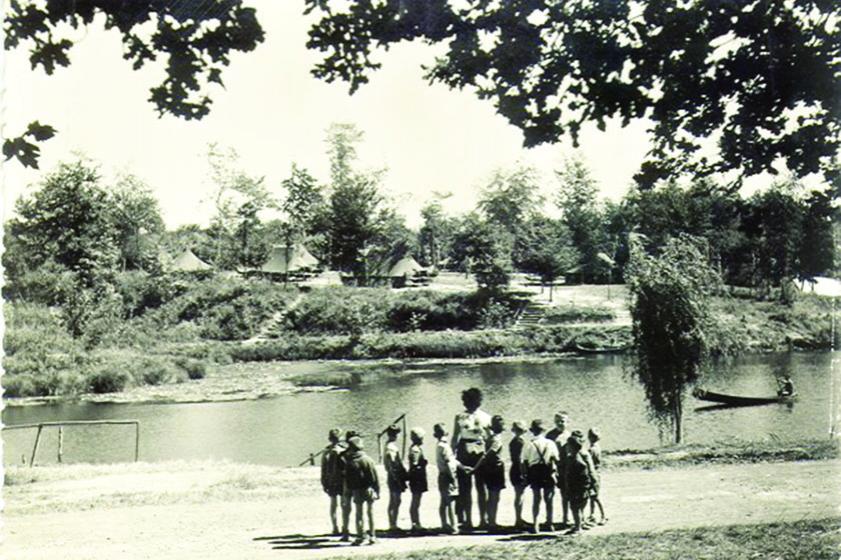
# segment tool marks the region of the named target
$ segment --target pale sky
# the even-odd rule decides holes
[[[402,45],[381,56],[383,67],[352,97],[345,83],[326,84],[308,73],[319,55],[305,48],[308,25],[302,14],[303,1],[253,0],[267,39],[253,53],[236,54],[223,74],[226,88],[214,87],[210,93],[214,102],[209,115],[200,121],[185,121],[168,115],[159,119],[148,99],[150,86],[157,85],[160,74],[151,68],[136,72],[121,58],[122,48],[117,32],[106,33],[98,26],[73,32],[72,66],[58,69],[52,77],[31,69],[25,49],[7,53],[5,73],[5,133],[17,136],[32,119],[51,124],[59,131],[56,137],[42,144],[41,171],[27,170],[14,160],[5,164],[4,212],[8,215],[14,201],[58,162],[72,159],[75,150],[99,162],[106,177],[120,171],[130,171],[145,180],[155,191],[168,227],[191,223],[206,224],[212,213],[206,149],[210,141],[237,149],[242,166],[250,175],[265,176],[267,185],[279,196],[293,161],[311,171],[320,181],[327,181],[329,167],[324,145],[325,131],[331,122],[355,122],[366,134],[359,151],[362,167],[389,168],[383,184],[413,228],[420,224],[419,210],[432,191],[451,191],[448,210],[453,215],[474,207],[479,190],[494,169],[510,167],[518,163],[532,165],[541,173],[544,192],[549,196],[558,187],[553,172],[573,150],[570,140],[529,150],[522,148],[522,133],[495,113],[491,102],[478,100],[472,93],[455,91],[423,81],[421,64],[431,62],[435,51],[424,45]],[[648,147],[643,122],[622,129],[615,125],[600,133],[594,126],[583,129],[580,154],[590,167],[605,196],[617,200],[625,192]]]

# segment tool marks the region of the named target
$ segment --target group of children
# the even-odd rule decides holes
[[[600,513],[599,525],[607,521],[599,496],[601,455],[598,428],[589,429],[586,445],[582,431],[568,429],[569,417],[564,411],[555,414],[555,427],[547,432],[541,419],[533,420],[528,431],[533,436],[527,439],[525,422],[514,421],[511,428],[509,480],[514,490],[515,528],[540,531],[539,518],[541,504],[546,508],[546,530],[556,530],[553,521],[553,501],[555,490],[559,490],[563,512],[563,527],[573,535],[596,524],[595,509]],[[497,515],[501,490],[506,487],[502,435],[506,429],[502,416],[490,416],[480,410],[481,394],[478,389],[470,389],[461,395],[467,411],[457,415],[452,442],[443,424],[437,423],[433,429],[436,445],[437,486],[440,498],[439,513],[442,532],[453,534],[472,529],[472,489],[475,484],[478,499],[479,529],[498,530]],[[349,541],[349,522],[352,505],[356,508],[356,545],[376,543],[372,503],[380,497],[380,483],[374,461],[365,453],[363,443],[358,433],[348,430],[342,443],[338,428],[329,432],[329,444],[323,453],[321,475],[323,489],[331,499],[330,512],[334,533]],[[420,507],[423,494],[428,491],[427,462],[423,448],[425,433],[420,427],[410,431],[411,446],[405,464],[397,442],[401,429],[391,425],[386,431],[387,438],[383,458],[389,496],[387,511],[390,531],[399,531],[397,521],[403,493],[408,489],[411,494],[410,515],[413,533],[421,533]],[[531,524],[522,517],[524,492],[530,486],[533,496]],[[585,508],[589,502],[590,516],[585,521]],[[337,516],[340,507],[342,520],[340,532]]]

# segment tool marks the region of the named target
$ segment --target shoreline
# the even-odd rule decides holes
[[[388,368],[421,366],[468,365],[499,363],[545,363],[565,359],[586,359],[590,355],[565,352],[511,356],[496,356],[476,358],[398,358],[366,359],[278,360],[274,361],[237,363],[214,367],[205,379],[155,386],[138,386],[116,393],[88,393],[72,396],[4,398],[5,406],[13,408],[67,404],[185,404],[250,401],[291,396],[304,393],[347,391],[350,387],[338,385],[296,384],[291,379],[297,377],[304,381],[308,373],[279,370],[325,366],[343,369]],[[215,382],[224,383],[224,388],[205,394],[200,393],[205,386]],[[238,369],[247,371],[248,375],[230,375]],[[408,371],[396,375],[410,375],[421,372]],[[248,382],[247,386],[232,387],[242,381]]]
[[[530,354],[468,358],[414,358],[277,360],[262,362],[239,362],[214,366],[205,378],[161,385],[140,385],[115,393],[86,393],[81,395],[36,397],[3,398],[5,406],[11,408],[73,404],[193,404],[253,401],[286,397],[307,393],[336,392],[348,391],[354,386],[365,381],[342,383],[329,382],[332,377],[353,377],[354,371],[367,371],[374,378],[381,376],[402,377],[431,372],[414,368],[429,366],[469,366],[500,363],[536,364],[567,360],[612,359],[628,353],[547,352]],[[757,350],[740,354],[737,358],[768,355],[776,352]],[[828,348],[811,350],[788,350],[800,353],[817,353],[830,352]]]

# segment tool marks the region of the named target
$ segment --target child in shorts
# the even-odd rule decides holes
[[[529,483],[533,492],[533,529],[535,533],[539,533],[539,516],[541,496],[545,504],[547,520],[547,525],[552,531],[553,515],[553,501],[557,473],[556,468],[558,461],[558,449],[554,442],[546,438],[543,420],[535,419],[531,424],[530,430],[534,437],[524,450],[523,463],[526,468]]]
[[[514,436],[509,443],[509,454],[511,459],[511,463],[509,471],[509,478],[514,491],[515,528],[521,529],[527,525],[522,516],[523,500],[524,492],[528,485],[525,469],[522,463],[523,451],[524,447],[528,442],[525,438],[526,426],[524,421],[513,421],[511,431]]]
[[[352,543],[357,546],[366,543],[366,537],[363,518],[367,517],[368,525],[367,543],[372,544],[376,543],[375,527],[373,511],[373,502],[379,498],[380,492],[379,479],[374,461],[364,452],[362,439],[358,435],[348,439],[348,452],[345,471],[346,484],[356,508],[356,517],[357,539]]]
[[[436,448],[436,461],[438,469],[438,486],[440,497],[439,513],[442,529],[445,533],[454,534],[458,533],[456,526],[455,501],[459,495],[456,475],[461,465],[456,459],[454,453],[451,448],[447,431],[442,423],[437,423],[433,429],[433,435],[438,441]]]
[[[423,493],[428,490],[428,486],[426,469],[427,463],[422,446],[425,433],[423,429],[415,427],[410,433],[410,437],[412,444],[409,450],[408,458],[409,462],[408,477],[408,484],[412,496],[410,508],[410,514],[412,525],[412,532],[417,533],[424,531],[420,521],[419,511]]]
[[[496,415],[491,418],[491,434],[485,442],[485,451],[473,469],[482,474],[481,479],[486,488],[488,494],[486,511],[487,519],[480,520],[484,523],[486,522],[489,529],[493,530],[498,528],[497,521],[498,508],[501,490],[505,488],[505,469],[502,457],[503,448],[502,435],[505,429],[503,416]]]
[[[588,431],[589,449],[589,453],[593,468],[593,481],[590,493],[590,515],[587,521],[592,524],[596,523],[595,514],[595,507],[598,506],[600,517],[599,525],[604,525],[607,521],[600,498],[600,483],[601,479],[600,472],[601,457],[600,440],[600,431],[594,427]]]
[[[329,511],[332,524],[332,535],[339,535],[337,516],[338,504],[341,498],[343,491],[343,480],[339,458],[340,453],[345,450],[340,441],[340,429],[331,429],[328,434],[328,439],[329,443],[322,453],[321,468],[321,482],[323,490],[330,499],[330,507]]]
[[[402,499],[402,493],[406,490],[407,476],[406,470],[402,460],[400,449],[396,442],[397,437],[401,431],[400,426],[392,425],[386,429],[387,441],[385,448],[384,461],[384,465],[387,476],[387,483],[389,490],[389,500],[388,507],[389,529],[392,532],[400,531],[397,525],[397,520]]]

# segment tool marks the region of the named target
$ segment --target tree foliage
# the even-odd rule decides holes
[[[33,71],[39,68],[51,76],[57,68],[71,65],[70,55],[77,29],[88,28],[101,23],[105,29],[118,31],[123,44],[123,58],[131,63],[133,70],[139,70],[148,64],[164,66],[163,81],[151,88],[149,100],[161,115],[168,114],[187,119],[200,119],[208,114],[212,102],[208,93],[210,84],[224,85],[221,72],[230,64],[231,52],[250,52],[265,38],[254,8],[244,7],[241,0],[198,0],[187,2],[173,2],[166,0],[138,0],[130,2],[115,2],[110,0],[27,2],[13,0],[6,6],[4,28],[6,49],[22,48],[27,50]],[[6,139],[3,147],[6,160],[15,156],[24,166],[37,167],[38,147],[34,142],[48,139],[56,132],[50,127],[34,121],[20,137]]]
[[[15,206],[16,216],[9,223],[9,233],[15,240],[15,247],[18,253],[9,255],[9,259],[18,260],[17,269],[33,270],[51,260],[76,275],[81,283],[90,287],[114,272],[118,258],[117,239],[118,233],[114,223],[111,202],[107,190],[102,187],[98,168],[83,160],[59,165],[55,171],[47,175],[40,187],[31,196],[19,198]]]
[[[647,255],[638,236],[631,244],[631,257],[626,273],[631,299],[632,330],[634,345],[634,357],[633,372],[643,385],[652,417],[660,424],[670,426],[673,430],[675,443],[680,443],[682,436],[682,401],[686,388],[698,379],[710,354],[711,339],[714,335],[709,309],[708,298],[721,282],[715,271],[708,265],[703,240],[686,236],[669,239],[657,255]]]
[[[653,146],[636,177],[646,187],[675,173],[688,172],[698,175],[734,171],[741,177],[773,169],[772,164],[781,157],[791,171],[801,176],[815,171],[837,180],[836,158],[841,144],[841,75],[836,71],[841,42],[838,24],[841,7],[833,0],[730,2],[690,2],[613,0],[558,2],[543,0],[520,0],[490,3],[437,0],[426,2],[352,2],[341,8],[325,0],[307,0],[307,10],[320,16],[309,32],[308,47],[324,54],[312,73],[328,81],[345,80],[353,93],[382,65],[375,59],[382,48],[413,40],[443,45],[446,52],[426,67],[426,78],[456,88],[471,88],[480,98],[492,101],[499,113],[523,131],[526,146],[555,141],[568,134],[576,143],[582,125],[593,122],[603,131],[609,119],[619,119],[624,126],[637,119],[649,119]],[[700,154],[702,145],[709,139],[717,140],[718,154],[710,160]]]

